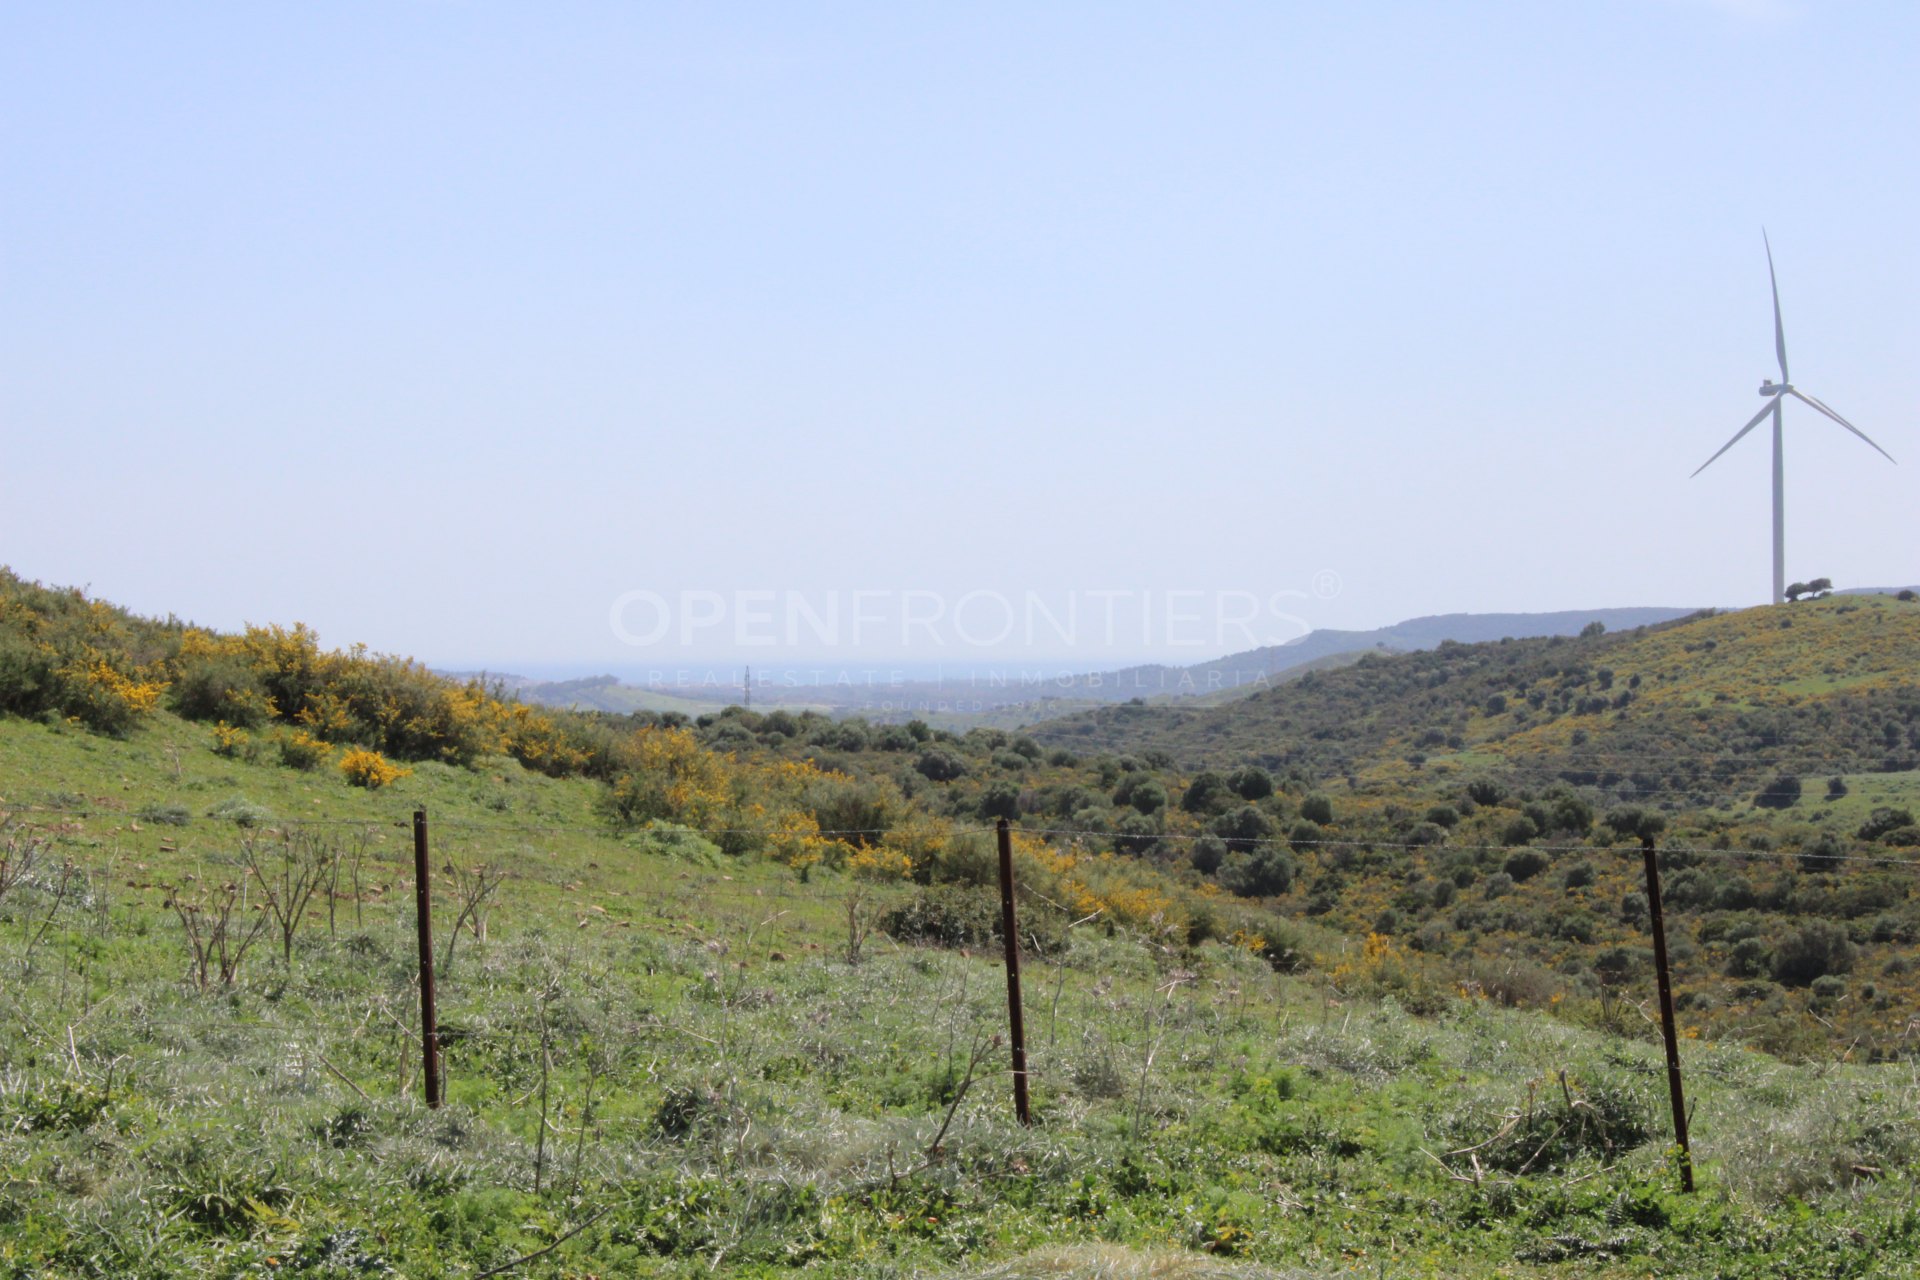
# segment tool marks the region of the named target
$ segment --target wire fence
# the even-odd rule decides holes
[[[1369,833],[1335,834],[1316,836],[1226,836],[1232,847],[1290,849],[1301,852],[1337,848],[1513,853],[1528,850],[1553,858],[1639,851],[1631,839],[1597,844],[1554,834],[1523,842],[1392,839]],[[1786,861],[1812,859],[1822,863],[1847,863],[1899,867],[1920,867],[1920,857],[1669,842],[1659,843],[1660,852],[1700,858]],[[500,822],[458,818],[434,819],[435,831],[475,835],[614,837],[622,830],[603,822]],[[1188,844],[1217,836],[1207,830],[1143,832],[1093,827],[1020,824],[1016,828],[1025,835],[1071,843],[1113,845],[1146,840],[1163,844]],[[137,822],[137,815],[85,805],[51,805],[0,801],[0,819],[61,833],[57,818],[127,817]],[[370,831],[411,826],[410,811],[389,817],[367,818],[270,817],[259,820],[259,830],[319,830]],[[765,828],[675,824],[677,829],[706,838],[764,836]],[[892,827],[819,828],[817,834],[826,839],[862,842],[886,837]],[[993,824],[956,822],[944,828],[952,837],[991,836],[996,830]]]
[[[369,819],[275,818],[254,829],[199,830],[164,876],[136,866],[137,852],[108,846],[80,851],[82,887],[57,890],[49,862],[16,918],[12,952],[23,976],[0,1001],[34,1054],[80,1080],[108,1080],[119,1070],[177,1074],[174,1055],[212,1054],[297,1093],[334,1087],[362,1101],[440,1099],[439,1070],[454,1101],[488,1098],[539,1111],[538,1136],[625,1135],[650,1142],[715,1102],[699,1081],[779,1081],[787,1071],[879,1077],[856,1059],[898,1057],[898,1044],[915,1044],[944,1075],[929,1080],[920,1150],[938,1151],[946,1125],[987,1122],[977,1108],[1007,1105],[996,1075],[1042,1089],[1041,1115],[1056,1115],[1064,1097],[1121,1099],[1139,1127],[1153,1123],[1152,1086],[1217,1055],[1235,1034],[1272,1034],[1273,1008],[1251,1015],[1249,1002],[1292,1002],[1297,1026],[1321,1028],[1295,1045],[1346,1070],[1387,1049],[1347,1034],[1360,942],[1284,992],[1257,946],[1226,946],[1200,964],[1175,939],[1124,926],[1111,942],[1103,915],[1016,884],[1019,920],[1001,939],[1038,927],[1004,977],[1028,985],[1001,1005],[984,935],[959,949],[933,950],[894,940],[882,924],[919,886],[741,872],[742,864],[624,853],[608,823],[450,819],[430,825],[431,938],[421,935],[406,813]],[[1286,847],[1308,854],[1342,848],[1501,856],[1531,850],[1551,862],[1642,853],[1640,842],[1428,842],[1340,836],[1235,840],[1236,848]],[[128,935],[144,914],[150,949],[173,957],[163,978],[97,990],[100,947],[36,945],[32,931]],[[0,819],[53,841],[77,836],[73,822],[126,816],[87,805],[0,805]],[[205,919],[238,896],[226,945],[253,949],[229,971],[199,952],[183,902],[191,895]],[[597,1079],[674,1082],[645,1117],[594,1100]],[[1703,847],[1681,840],[1659,853],[1731,860],[1801,860],[1801,850]],[[1016,829],[1042,841],[1112,843],[1138,833],[1039,825]],[[304,834],[334,860],[301,881],[286,852]],[[1836,852],[1820,862],[1901,870],[1920,859]],[[823,829],[825,839],[879,840],[881,827]],[[1000,826],[963,822],[950,835],[999,839]],[[940,994],[932,1002],[902,1002],[909,979]],[[1920,1017],[1895,1032],[1908,1054],[1920,1039]],[[287,879],[293,874],[309,905],[289,915]],[[709,826],[685,828],[714,841],[745,828]],[[552,858],[542,840],[589,836]],[[421,992],[437,984],[438,1012],[421,1016]],[[1176,848],[1203,837],[1196,830],[1157,837]],[[267,850],[256,863],[235,848],[250,841]],[[1643,1031],[1661,1025],[1642,1007],[1632,1014]],[[1672,1043],[1671,995],[1660,1001]],[[830,1013],[808,1013],[802,991]],[[176,1077],[182,1095],[203,1086]]]

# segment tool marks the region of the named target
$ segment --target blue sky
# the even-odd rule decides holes
[[[970,593],[1057,602],[1101,591],[1285,600],[1304,625],[1362,627],[1433,612],[1761,602],[1769,588],[1767,447],[1759,431],[1698,479],[1687,478],[1760,405],[1753,388],[1773,370],[1761,224],[1772,233],[1795,376],[1903,461],[1897,468],[1810,413],[1788,414],[1788,574],[1865,585],[1916,581],[1920,186],[1920,6],[1623,0],[1610,3],[1263,5],[11,5],[0,11],[0,493],[0,559],[26,575],[217,625],[305,619],[324,636],[456,665],[596,669],[694,657],[775,660],[729,623],[635,647],[610,624],[623,596],[684,602],[765,590],[844,610],[855,591],[955,604]],[[1162,632],[1036,648],[1092,663],[1207,648]],[[893,657],[903,637],[891,623],[839,648]]]

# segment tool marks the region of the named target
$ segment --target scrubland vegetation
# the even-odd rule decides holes
[[[1619,636],[1462,647],[1356,664],[1207,715],[1124,708],[1029,736],[771,714],[609,716],[538,711],[399,659],[327,651],[302,627],[219,635],[6,578],[0,597],[0,1276],[486,1275],[724,1274],[1898,1276],[1920,1265],[1913,885],[1911,676],[1920,612],[1898,601],[1823,600]],[[1637,871],[1638,832],[1660,816],[1701,1192],[1676,1192]],[[1016,822],[1036,1126],[1012,1123],[988,826]],[[432,813],[449,1105],[421,1105],[407,818]]]

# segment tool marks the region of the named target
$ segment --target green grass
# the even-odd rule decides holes
[[[1847,829],[1857,828],[1876,807],[1905,808],[1920,814],[1920,770],[1898,773],[1841,774],[1848,793],[1839,799],[1827,799],[1827,780],[1831,775],[1809,775],[1802,778],[1803,797],[1798,807]]]
[[[37,871],[0,901],[0,1276],[474,1276],[591,1224],[519,1275],[1144,1276],[1906,1276],[1920,1263],[1913,1174],[1920,1147],[1913,1064],[1784,1063],[1728,1043],[1684,1046],[1702,1192],[1679,1196],[1666,1143],[1664,1073],[1656,1046],[1474,999],[1431,999],[1432,1017],[1362,995],[1364,971],[1279,975],[1248,950],[1213,942],[1192,949],[1087,923],[1024,973],[1036,1126],[1013,1122],[1004,1044],[1005,982],[994,956],[898,945],[875,930],[850,954],[849,920],[866,929],[908,890],[723,857],[696,836],[611,832],[596,817],[594,788],[490,761],[473,771],[426,764],[385,792],[351,789],[336,775],[213,756],[206,731],[165,716],[127,742],[0,720],[0,797],[25,805],[8,835],[46,842]],[[189,984],[182,926],[166,900],[245,881],[244,841],[273,868],[282,831],[321,837],[362,858],[359,879],[318,898],[285,963],[273,936],[262,940],[229,990]],[[435,1113],[420,1103],[408,813],[432,811],[435,866],[507,868],[481,938],[463,936],[439,991],[450,1103]],[[278,818],[249,829],[206,814],[237,796]],[[443,944],[455,904],[446,874],[438,883]],[[187,810],[186,825],[136,819],[171,806]]]

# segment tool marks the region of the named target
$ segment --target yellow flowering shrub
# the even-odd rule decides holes
[[[304,770],[311,770],[326,762],[334,750],[333,746],[304,729],[294,729],[279,736],[278,745],[281,763],[288,767]]]
[[[869,879],[912,878],[926,880],[953,844],[952,825],[944,819],[911,810],[889,827],[876,846],[870,846],[856,852],[848,864]]]
[[[237,758],[246,754],[250,736],[244,729],[229,725],[223,721],[216,723],[213,730],[214,748],[215,754],[230,758]]]
[[[1435,1013],[1457,994],[1454,985],[1430,963],[1426,963],[1396,947],[1391,937],[1377,932],[1368,932],[1357,957],[1348,956],[1332,969],[1329,976],[1337,987],[1348,992],[1376,996],[1392,995],[1416,1013]]]
[[[526,767],[551,776],[567,776],[583,770],[589,763],[588,753],[569,741],[558,723],[551,717],[523,703],[502,703],[494,701],[492,707],[506,751]]]
[[[886,882],[910,879],[914,869],[913,859],[902,850],[881,844],[855,848],[847,857],[846,868],[858,878]]]
[[[1097,915],[1112,922],[1158,932],[1171,928],[1185,929],[1186,916],[1164,886],[1151,880],[1137,861],[1107,853],[1094,858],[1077,860],[1061,884],[1077,916]]]
[[[130,675],[122,672],[97,651],[89,650],[53,671],[61,691],[61,709],[68,715],[97,730],[123,734],[156,708],[167,686],[164,681],[147,678],[144,673]]]
[[[615,818],[624,824],[637,825],[657,819],[697,828],[722,826],[733,795],[727,759],[702,747],[691,731],[683,728],[647,728],[633,735],[623,747],[623,769],[614,779],[610,802]]]
[[[315,736],[324,740],[333,740],[352,733],[355,727],[355,719],[344,700],[331,692],[316,692],[305,695],[305,703],[295,714],[293,718]]]
[[[347,752],[340,761],[340,767],[349,783],[372,790],[382,788],[411,773],[411,770],[394,765],[378,752],[356,748]]]
[[[1064,877],[1078,865],[1079,859],[1073,852],[1057,848],[1042,838],[1015,828],[1011,833],[1011,846],[1017,874],[1023,880],[1037,875],[1049,878]]]
[[[796,810],[786,810],[776,817],[767,838],[767,853],[775,860],[804,873],[813,866],[822,863],[836,865],[845,860],[848,850],[845,844],[822,834],[816,820],[809,814]]]

